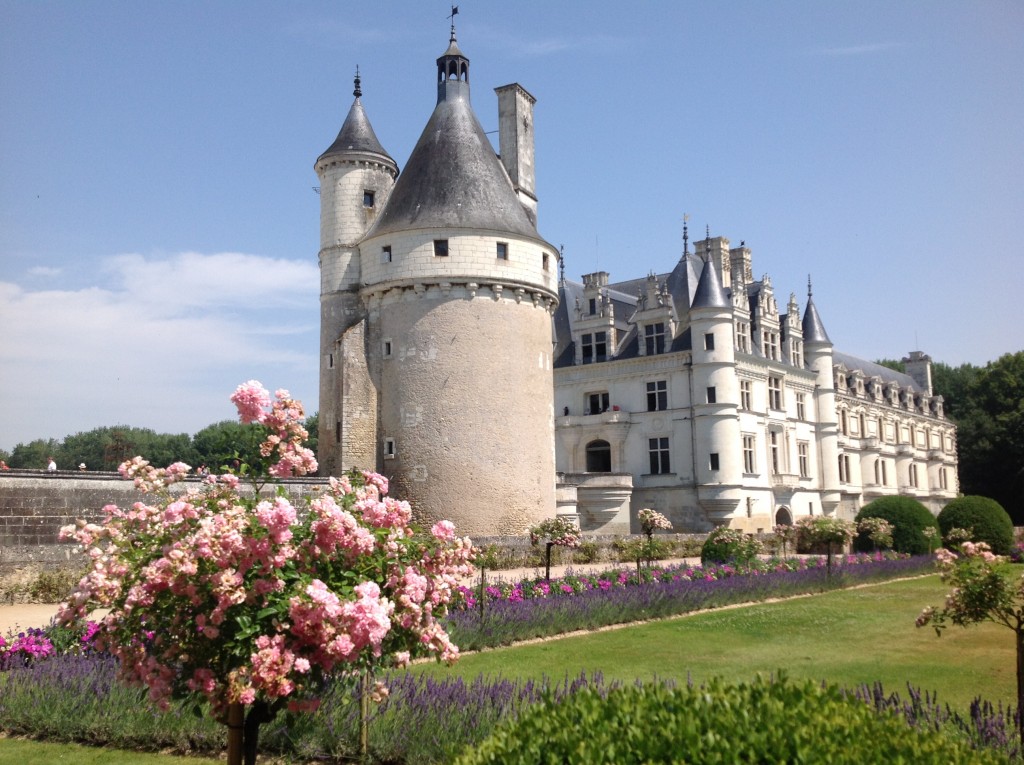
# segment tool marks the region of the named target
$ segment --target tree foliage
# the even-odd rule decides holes
[[[938,530],[936,519],[929,510],[916,500],[909,497],[897,496],[885,496],[877,499],[864,506],[855,518],[857,524],[868,518],[882,518],[892,525],[892,546],[895,551],[916,555],[929,553],[931,549],[931,543],[924,531],[929,528]],[[871,539],[858,537],[855,541],[855,550],[868,551],[872,549]]]
[[[1013,547],[1014,529],[1011,519],[1004,509],[995,500],[980,496],[961,496],[949,503],[939,514],[937,519],[943,536],[948,536],[953,529],[970,530],[969,542],[986,542],[996,555],[1009,555]]]

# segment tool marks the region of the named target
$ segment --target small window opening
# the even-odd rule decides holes
[[[719,453],[709,453],[709,464],[710,470],[715,471],[719,470]]]
[[[392,263],[392,247],[389,245],[382,247],[381,256],[381,263]]]
[[[434,255],[438,257],[444,257],[449,255],[449,243],[447,239],[441,240],[434,240],[433,244],[434,250]]]
[[[363,201],[363,206],[366,208],[370,208],[374,207],[375,195],[373,191],[369,190],[364,190]]]
[[[496,245],[496,255],[497,259],[508,260],[508,244],[504,242],[498,242]]]

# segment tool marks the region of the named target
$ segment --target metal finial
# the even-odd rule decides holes
[[[454,18],[459,12],[458,5],[452,5],[451,7],[452,11],[449,17],[447,17],[451,19],[451,27],[450,42],[456,42],[456,33],[455,29]]]
[[[559,245],[559,260],[560,282],[564,283],[565,279],[565,272],[564,249],[564,245]]]
[[[811,276],[812,275],[808,274],[808,298],[812,298],[812,287]]]
[[[354,89],[353,94],[355,98],[360,98],[362,94],[361,87],[361,79],[358,66],[357,64],[354,80]]]
[[[710,233],[709,224],[706,224],[706,238],[709,242],[710,238]]]
[[[684,251],[683,253],[684,257],[688,255],[688,225],[689,215],[684,212],[683,221],[683,231]]]

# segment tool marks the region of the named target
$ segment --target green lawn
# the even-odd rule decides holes
[[[936,575],[913,580],[718,611],[464,656],[452,669],[437,664],[419,665],[416,670],[439,676],[451,673],[471,680],[479,675],[532,678],[601,671],[606,679],[673,678],[684,682],[689,674],[696,682],[717,675],[736,681],[751,679],[756,673],[785,669],[792,678],[824,679],[848,687],[879,680],[905,698],[907,683],[938,694],[938,699],[963,710],[977,694],[993,702],[1015,702],[1014,645],[1010,630],[989,624],[967,629],[953,628],[938,638],[932,629],[916,629],[914,620],[924,605],[942,603],[946,590]],[[34,763],[175,763],[193,765],[217,762],[213,760],[152,755],[5,739],[0,739],[0,765],[24,765]]]
[[[678,618],[626,628],[467,655],[451,668],[429,664],[421,670],[439,676],[450,672],[469,679],[480,674],[538,678],[601,671],[607,679],[667,678],[700,680],[716,675],[737,681],[750,679],[757,673],[785,669],[791,677],[824,680],[846,686],[882,681],[886,689],[905,695],[907,682],[926,691],[937,691],[939,700],[964,709],[977,694],[993,702],[1015,703],[1015,667],[1013,634],[1006,628],[988,624],[967,628],[950,628],[939,638],[931,628],[917,629],[913,622],[925,604],[941,605],[947,589],[936,576]]]

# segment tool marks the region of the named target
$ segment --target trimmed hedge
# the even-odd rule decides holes
[[[1009,555],[1013,548],[1014,530],[1011,518],[1002,506],[995,500],[987,497],[969,495],[955,499],[945,506],[938,516],[938,524],[944,538],[952,528],[970,529],[972,533],[971,542],[987,542],[994,553],[1000,555]]]
[[[938,545],[938,539],[931,545],[922,532],[927,528],[934,528],[938,538],[939,528],[935,516],[918,501],[908,497],[898,496],[888,496],[879,498],[864,506],[856,517],[856,523],[867,517],[878,517],[889,521],[893,527],[893,551],[916,555],[927,554]],[[854,549],[863,552],[871,551],[872,545],[866,534],[861,534],[854,541]]]
[[[859,765],[866,762],[931,764],[990,763],[1005,761],[993,752],[976,751],[942,733],[913,729],[897,716],[879,712],[833,687],[824,688],[810,680],[797,684],[760,678],[749,684],[729,685],[717,679],[699,687],[672,688],[660,685],[618,687],[604,694],[588,688],[568,698],[546,700],[525,710],[518,718],[499,727],[474,750],[463,752],[456,765],[533,765],[541,763],[586,765],[684,762],[696,765],[715,763],[817,763],[833,765]]]

